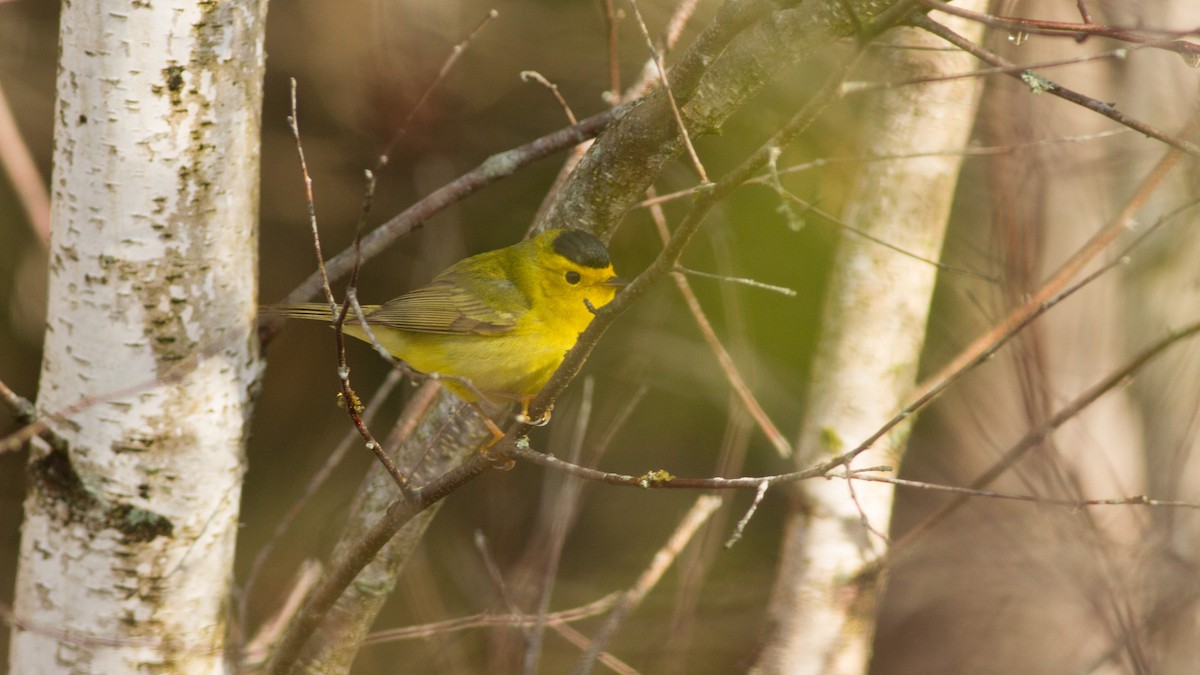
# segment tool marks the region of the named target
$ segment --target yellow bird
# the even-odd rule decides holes
[[[626,282],[615,274],[606,245],[583,230],[554,229],[519,243],[463,259],[436,276],[429,284],[380,305],[363,305],[365,319],[378,341],[391,354],[421,373],[453,376],[471,384],[447,378],[443,384],[467,402],[515,400],[522,403],[522,414],[527,416],[529,402],[542,389],[593,317],[593,310],[609,303]],[[267,308],[267,314],[331,322],[331,310],[327,304],[308,303]],[[346,334],[370,343],[352,309],[342,328]],[[499,432],[484,414],[494,434]]]

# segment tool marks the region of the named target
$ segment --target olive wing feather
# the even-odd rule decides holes
[[[452,268],[437,277],[428,285],[394,299],[367,314],[367,323],[415,332],[456,335],[499,335],[512,332],[520,318],[529,307],[528,298],[507,278],[483,278],[477,274],[464,274]]]

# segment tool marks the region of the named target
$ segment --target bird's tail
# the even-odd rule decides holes
[[[333,309],[326,303],[302,303],[291,305],[278,305],[261,307],[259,313],[260,317],[269,318],[276,317],[323,321],[332,324],[341,308]],[[352,307],[347,313],[347,321],[355,320],[357,315]],[[364,307],[364,311],[370,312],[371,307]]]

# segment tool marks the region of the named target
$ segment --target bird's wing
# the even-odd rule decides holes
[[[529,308],[528,300],[512,282],[504,278],[486,279],[451,268],[437,277],[428,285],[405,294],[382,305],[366,315],[369,323],[398,329],[425,333],[499,335],[513,331],[518,320]]]

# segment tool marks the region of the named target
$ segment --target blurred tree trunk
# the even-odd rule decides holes
[[[259,146],[265,0],[165,0],[148,3],[67,2],[62,11],[55,120],[49,309],[37,410],[62,442],[31,452],[10,662],[12,673],[221,672],[248,419],[260,367],[255,334]]]
[[[796,461],[801,468],[856,447],[904,405],[915,380],[937,269],[932,263],[906,256],[847,231],[839,243],[825,307]],[[781,673],[866,673],[874,631],[875,609],[883,579],[858,574],[885,553],[894,491],[891,485],[834,479],[802,483],[796,511],[789,521],[771,611],[777,632],[761,663],[766,671]],[[864,155],[881,157],[947,151],[947,155],[871,162],[858,173],[842,216],[847,225],[928,260],[938,260],[962,159],[954,150],[964,147],[973,126],[981,83],[975,78],[886,89],[862,102],[869,112],[861,134]],[[885,82],[967,72],[975,65],[969,54],[936,50],[946,44],[916,29],[904,28],[886,34]],[[909,426],[902,424],[858,458],[852,467],[900,466]],[[978,25],[957,21],[956,28],[975,41],[982,32]],[[958,3],[981,10],[986,2]]]

